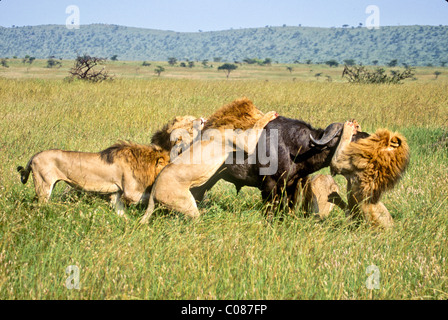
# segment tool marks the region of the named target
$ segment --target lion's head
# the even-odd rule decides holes
[[[409,163],[410,155],[409,147],[405,137],[398,133],[394,133],[386,129],[380,129],[367,138],[352,142],[347,148],[346,154],[350,155],[352,163],[357,169],[360,180],[360,190],[370,202],[377,202],[381,196],[382,192],[392,189],[399,180],[405,171]]]
[[[178,116],[173,119],[165,125],[152,136],[151,141],[152,144],[159,146],[164,150],[169,151],[173,148],[175,144],[183,143],[188,144],[195,139],[195,138],[202,129],[204,125],[205,121],[203,118],[197,118],[190,115],[184,116]],[[181,141],[181,139],[173,140],[173,142],[170,138],[174,130],[184,130],[190,137],[190,141]],[[185,135],[179,135],[180,137]]]

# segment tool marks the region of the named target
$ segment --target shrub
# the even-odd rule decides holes
[[[56,60],[52,58],[51,58],[47,60],[47,63],[46,68],[51,68],[55,67],[59,68],[63,65],[62,64],[61,62]]]
[[[347,78],[349,82],[360,83],[398,83],[402,80],[414,77],[414,68],[407,67],[404,71],[392,70],[390,71],[390,75],[387,75],[384,68],[377,68],[373,70],[369,70],[363,66],[351,66],[345,65],[342,75],[343,78]]]
[[[3,58],[0,60],[0,64],[2,67],[9,68],[9,65],[7,63],[7,58]]]

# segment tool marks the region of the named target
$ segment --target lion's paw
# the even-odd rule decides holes
[[[344,136],[352,135],[355,134],[356,130],[356,126],[354,122],[350,121],[346,121],[344,124],[343,133],[344,131]]]
[[[361,132],[361,127],[358,121],[354,119],[351,119],[350,122],[352,122],[354,125],[355,129],[354,134],[359,133],[357,132]]]
[[[267,113],[266,112],[265,116],[268,120],[269,118],[269,121],[271,121],[277,118],[280,115],[275,111],[271,111]]]

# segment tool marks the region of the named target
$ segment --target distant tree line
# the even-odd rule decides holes
[[[48,25],[11,28],[0,28],[0,36],[3,46],[0,47],[0,57],[23,56],[30,53],[41,59],[48,56],[49,52],[65,59],[73,58],[73,52],[87,52],[95,56],[109,56],[111,61],[119,60],[145,60],[160,61],[167,57],[197,57],[196,63],[206,59],[215,62],[233,62],[237,60],[243,63],[242,59],[248,57],[251,61],[253,52],[263,61],[264,57],[284,63],[305,62],[309,60],[324,63],[333,59],[343,65],[345,59],[354,59],[359,64],[369,65],[377,59],[377,65],[384,65],[393,58],[414,66],[423,66],[431,64],[435,67],[448,60],[448,40],[447,36],[448,26],[420,26],[382,27],[381,31],[368,29],[355,24],[355,28],[323,28],[319,29],[304,27],[278,27],[243,29],[221,32],[183,33],[133,28],[120,27],[120,32],[116,32],[116,26],[100,25],[87,25],[76,32],[68,30],[63,26]]]

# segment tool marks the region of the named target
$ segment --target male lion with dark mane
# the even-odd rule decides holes
[[[58,181],[63,181],[75,188],[87,191],[103,194],[111,194],[111,201],[120,216],[124,214],[123,202],[129,204],[137,203],[148,198],[150,189],[159,173],[169,162],[169,153],[154,145],[144,145],[127,142],[120,142],[100,152],[96,153],[67,151],[55,149],[40,152],[32,156],[25,168],[20,166],[16,169],[21,175],[22,184],[26,183],[31,172],[33,173],[34,186],[39,202],[48,202],[54,186]]]
[[[374,226],[385,228],[393,226],[393,220],[389,212],[380,199],[383,192],[392,189],[399,180],[407,167],[409,162],[409,148],[405,138],[401,135],[385,129],[380,129],[370,136],[351,143],[352,136],[357,132],[357,122],[347,121],[344,125],[342,136],[340,142],[332,159],[330,167],[332,174],[342,174],[347,180],[348,206],[349,213],[354,217],[362,217],[369,223]]]
[[[195,198],[189,189],[205,184],[225,162],[227,158],[237,150],[243,150],[247,154],[252,154],[255,150],[259,138],[265,125],[277,117],[277,113],[273,111],[264,114],[249,100],[245,98],[235,101],[218,109],[205,123],[201,139],[196,139],[188,149],[183,151],[180,155],[164,168],[157,178],[152,189],[147,210],[140,223],[146,223],[152,215],[156,202],[168,208],[183,213],[192,218],[198,217],[199,213]]]

